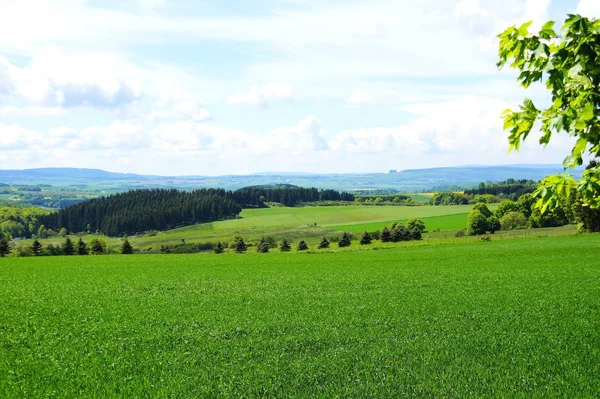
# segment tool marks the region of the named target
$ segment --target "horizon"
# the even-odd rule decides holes
[[[422,1],[360,0],[268,0],[255,5],[243,1],[191,3],[168,0],[58,0],[51,3],[39,0],[7,0],[0,5],[0,169],[52,168],[112,169],[117,173],[165,176],[220,176],[264,174],[276,168],[281,173],[354,174],[470,165],[561,164],[574,139],[565,134],[555,136],[545,149],[532,136],[519,151],[508,153],[508,133],[502,130],[501,112],[515,106],[527,96],[542,104],[549,100],[542,85],[522,90],[513,71],[496,69],[498,45],[496,35],[509,26],[533,19],[535,27],[554,19],[559,27],[569,12],[600,18],[600,2],[592,0],[511,0],[502,4],[477,0]]]

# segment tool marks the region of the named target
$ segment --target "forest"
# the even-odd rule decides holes
[[[297,206],[303,203],[311,203],[325,201],[354,201],[354,195],[344,192],[328,189],[306,188],[289,185],[276,185],[274,186],[253,186],[240,189],[233,192],[233,198],[243,207],[264,207],[268,203],[278,203],[284,206],[291,207]]]

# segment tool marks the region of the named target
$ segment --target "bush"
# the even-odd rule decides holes
[[[299,251],[303,251],[308,250],[308,246],[306,242],[303,240],[302,240],[298,243],[297,250]]]
[[[417,229],[421,232],[425,231],[425,224],[423,220],[421,219],[410,219],[407,224],[407,227],[411,230]]]
[[[368,245],[372,243],[372,237],[370,233],[368,232],[364,232],[362,235],[360,242],[361,245]]]
[[[291,248],[290,244],[288,240],[284,238],[280,245],[280,251],[283,252],[288,252],[292,249]]]
[[[487,242],[491,241],[491,237],[489,235],[483,234],[485,235],[481,235],[480,238],[481,241]]]
[[[339,248],[348,247],[351,245],[351,238],[349,234],[345,232],[342,237],[338,243]]]
[[[328,241],[326,237],[323,237],[318,247],[320,249],[325,249],[330,247],[330,244],[329,239]]]
[[[469,235],[478,235],[485,234],[488,230],[488,223],[487,219],[481,212],[477,210],[473,210],[469,215],[467,221],[467,230]]]
[[[466,229],[460,229],[462,230],[458,230],[455,234],[455,237],[459,237],[457,238],[464,237],[466,234]]]
[[[219,241],[214,248],[213,251],[216,254],[220,254],[224,252],[224,248],[223,244]]]
[[[501,229],[501,223],[497,217],[495,216],[490,216],[488,219],[488,228],[490,232],[490,233],[494,234],[497,231]]]
[[[527,228],[528,222],[525,216],[520,212],[511,211],[507,213],[501,218],[500,222],[502,230],[513,230],[518,229]]]

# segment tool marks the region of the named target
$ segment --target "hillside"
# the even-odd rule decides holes
[[[20,184],[31,184],[72,185],[84,184],[98,186],[118,187],[122,189],[133,187],[158,187],[197,188],[223,188],[231,190],[251,186],[259,186],[281,184],[291,184],[303,187],[311,187],[341,190],[388,189],[409,192],[428,191],[436,188],[457,186],[466,187],[473,186],[481,182],[506,180],[510,178],[538,180],[550,174],[563,172],[562,165],[509,165],[507,166],[468,166],[406,170],[395,173],[343,174],[281,173],[266,173],[250,175],[228,176],[159,176],[113,173],[95,169],[53,168],[18,170],[0,170],[0,183],[15,185]],[[575,170],[579,175],[582,170]]]

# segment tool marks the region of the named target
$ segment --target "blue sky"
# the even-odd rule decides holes
[[[500,112],[516,105],[527,95],[543,103],[546,98],[542,87],[522,91],[510,70],[496,70],[497,34],[510,25],[533,19],[538,26],[550,19],[561,22],[568,12],[600,18],[600,0],[261,0],[182,1],[178,0],[0,0],[0,169],[47,167],[86,167],[132,173],[216,175],[253,173],[262,171],[351,172],[384,172],[388,170],[473,164],[560,163],[570,148],[570,138],[559,136],[543,150],[533,137],[520,153],[507,154],[507,134],[501,130]]]

